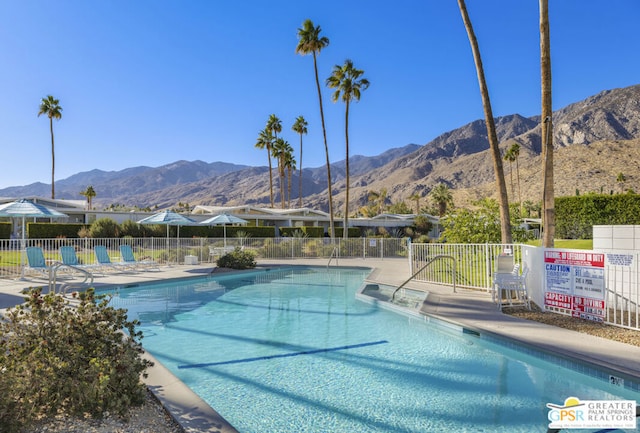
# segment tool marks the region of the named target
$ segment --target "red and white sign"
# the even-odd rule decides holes
[[[571,251],[548,249],[544,253],[545,269],[545,294],[544,298],[545,308],[550,310],[561,309],[568,311],[574,317],[598,321],[603,321],[605,313],[605,283],[604,273],[605,255],[588,251]]]

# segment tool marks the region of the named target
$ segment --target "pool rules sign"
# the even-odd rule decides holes
[[[568,251],[552,249],[547,249],[544,256],[545,268],[545,310],[569,314],[575,317],[602,322],[605,315],[605,278],[604,273],[605,255],[601,253],[596,253],[584,251]]]

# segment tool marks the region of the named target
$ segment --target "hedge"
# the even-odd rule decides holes
[[[0,222],[0,239],[10,239],[11,234],[12,230],[12,223],[6,222]]]
[[[555,237],[559,239],[591,239],[593,235],[592,229],[593,225],[640,225],[640,195],[628,193],[611,195],[597,194],[590,194],[581,196],[559,197],[555,199],[556,224],[555,231]]]
[[[45,239],[62,237],[69,238],[79,238],[78,232],[85,227],[89,228],[89,225],[80,223],[27,223],[27,234],[28,238],[37,239]]]
[[[307,237],[319,238],[324,237],[324,227],[307,226],[309,227],[303,226],[305,227],[280,227],[279,230],[281,236],[286,237],[294,237],[296,232],[301,232]]]

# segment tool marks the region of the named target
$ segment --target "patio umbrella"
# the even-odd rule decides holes
[[[137,221],[140,224],[150,224],[167,225],[167,241],[169,238],[169,226],[177,226],[177,237],[179,238],[179,226],[197,225],[197,222],[183,215],[169,210],[163,211]]]
[[[197,222],[181,214],[169,210],[165,210],[138,221],[139,224],[150,224],[167,225],[167,251],[169,251],[169,226],[177,226],[177,248],[179,251],[179,227],[182,226],[196,225]]]
[[[203,221],[199,224],[206,225],[223,225],[224,241],[224,247],[226,247],[226,225],[244,225],[248,224],[248,221],[234,216],[226,214],[220,214],[213,217]]]
[[[26,246],[26,218],[60,218],[67,217],[67,215],[49,207],[24,199],[0,205],[0,217],[9,217],[22,218],[21,254],[20,258],[21,272],[21,279],[24,275],[24,264],[23,257]]]

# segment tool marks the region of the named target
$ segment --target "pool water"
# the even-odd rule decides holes
[[[154,285],[117,289],[112,305],[129,309],[130,317],[140,319],[144,347],[242,433],[281,432],[546,432],[548,424],[546,403],[561,403],[569,396],[592,400],[624,399],[640,400],[634,392],[453,329],[428,323],[417,317],[390,312],[375,305],[356,300],[355,294],[370,270],[363,269],[293,268]]]

